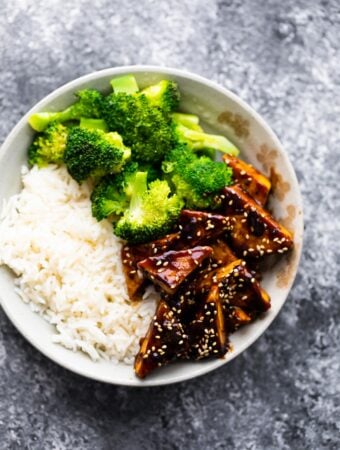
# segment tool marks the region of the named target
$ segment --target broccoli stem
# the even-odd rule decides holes
[[[69,107],[68,109],[62,112],[44,112],[33,114],[33,115],[29,117],[28,121],[32,128],[36,131],[41,132],[45,130],[49,123],[50,123],[55,120],[58,121],[64,121],[68,120],[69,111],[68,113]]]
[[[186,141],[190,141],[193,150],[199,150],[207,148],[211,148],[235,156],[237,156],[239,152],[238,148],[224,136],[208,134],[203,132],[199,132],[188,128],[178,123],[176,127],[180,136]]]
[[[44,131],[47,126],[53,121],[62,122],[66,122],[70,120],[74,119],[74,104],[62,111],[58,112],[43,112],[34,114],[29,117],[28,121],[31,126],[34,130],[39,132]]]
[[[105,121],[101,119],[83,118],[81,118],[80,121],[80,127],[82,127],[93,130],[91,129],[101,130],[105,132],[108,132],[108,128]]]
[[[114,93],[122,93],[131,94],[135,93],[139,91],[139,88],[136,80],[134,76],[132,75],[128,75],[116,78],[115,78],[110,81],[110,83],[113,89]]]
[[[195,115],[191,114],[183,113],[174,113],[173,112],[172,117],[175,123],[180,124],[190,129],[201,132],[203,131],[199,124],[199,117]]]
[[[133,181],[129,189],[130,192],[127,192],[128,195],[131,195],[130,206],[129,208],[131,220],[138,220],[142,213],[142,199],[143,195],[147,190],[147,172],[137,172]]]

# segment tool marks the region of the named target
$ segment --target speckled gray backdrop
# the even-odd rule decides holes
[[[139,63],[165,65],[188,69],[221,83],[236,92],[261,113],[281,138],[295,166],[304,196],[306,229],[304,253],[295,285],[282,312],[262,338],[241,356],[220,370],[196,380],[168,387],[140,390],[115,387],[89,381],[64,370],[43,357],[20,336],[4,315],[0,313],[0,449],[241,449],[336,449],[340,447],[339,324],[340,203],[338,186],[340,171],[340,5],[338,1],[296,0],[283,1],[221,0],[124,1],[110,0],[47,1],[37,0],[0,0],[0,142],[11,128],[34,103],[61,84],[86,73],[111,66]]]

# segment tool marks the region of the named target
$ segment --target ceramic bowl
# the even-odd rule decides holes
[[[53,327],[28,307],[14,291],[14,275],[4,267],[0,267],[0,293],[2,306],[8,317],[23,336],[35,347],[53,361],[74,372],[96,380],[121,385],[140,386],[163,385],[193,378],[211,371],[227,363],[244,351],[267,329],[283,305],[289,293],[296,274],[302,246],[303,224],[301,196],[296,176],[286,153],[278,139],[262,118],[248,105],[233,93],[209,80],[194,74],[175,69],[147,66],[133,66],[102,70],[79,78],[57,89],[38,103],[19,121],[5,141],[0,152],[0,205],[3,200],[20,191],[20,167],[26,163],[27,149],[33,137],[33,132],[27,122],[28,116],[35,112],[59,110],[73,102],[73,94],[76,90],[89,87],[108,92],[110,79],[117,75],[134,74],[141,88],[165,78],[175,80],[179,84],[182,95],[181,107],[183,111],[199,115],[205,129],[228,136],[240,149],[242,158],[248,161],[271,178],[273,186],[270,202],[270,208],[274,215],[280,222],[294,233],[294,250],[282,258],[265,272],[262,284],[272,298],[272,307],[262,318],[238,331],[231,336],[233,351],[227,354],[226,358],[194,363],[177,363],[156,371],[145,380],[141,381],[135,377],[132,367],[121,364],[117,365],[106,361],[94,362],[83,353],[70,351],[52,342]]]

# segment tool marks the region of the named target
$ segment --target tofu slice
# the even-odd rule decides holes
[[[213,284],[205,300],[198,311],[194,320],[187,326],[187,333],[189,341],[188,351],[184,358],[191,360],[198,360],[213,357],[223,357],[228,350],[228,337],[226,332],[225,323],[224,312],[219,291],[219,287]]]
[[[129,298],[134,301],[139,299],[143,293],[145,283],[145,279],[142,273],[138,269],[134,254],[132,252],[129,246],[122,246],[121,254],[122,266],[127,288]]]
[[[230,229],[230,225],[228,219],[222,215],[200,211],[188,210],[182,210],[179,220],[179,227],[181,234],[181,239],[185,247],[200,245],[216,238]]]
[[[125,245],[122,249],[121,256],[124,274],[127,286],[128,293],[130,300],[138,300],[143,293],[146,282],[146,280],[142,273],[138,268],[137,264],[144,259],[166,251],[173,247],[177,243],[180,238],[180,233],[172,233],[158,240],[145,244],[131,246]]]
[[[188,337],[181,322],[179,320],[176,314],[167,304],[164,300],[160,300],[155,315],[150,325],[146,335],[141,341],[140,349],[135,358],[134,368],[136,375],[140,378],[144,378],[155,369],[165,365],[176,359],[181,358],[188,350]]]
[[[213,250],[212,258],[213,258],[215,264],[219,264],[217,265],[220,266],[228,264],[238,259],[236,255],[235,255],[227,244],[226,242],[221,239],[218,239],[212,243],[210,243],[210,245]]]
[[[270,308],[270,298],[266,291],[263,289],[253,276],[247,269],[243,260],[237,260],[227,265],[218,269],[213,276],[213,282],[217,283],[224,308],[228,315],[228,307],[236,307],[240,308],[252,318],[256,317]]]
[[[244,312],[252,318],[256,318],[260,314],[270,308],[270,299],[267,293],[260,285],[251,272],[247,269],[245,261],[237,259],[230,263],[212,270],[210,268],[201,272],[197,278],[192,283],[196,290],[195,295],[204,296],[208,294],[213,284],[218,285],[223,307],[226,315],[226,320],[230,314],[230,307],[233,312],[234,307],[240,308]]]
[[[268,197],[271,187],[271,183],[269,179],[251,165],[246,163],[238,158],[237,157],[225,154],[223,157],[224,162],[233,169],[233,177],[235,181],[235,184],[239,184],[245,192],[246,191],[259,205],[263,206],[267,203]]]
[[[227,217],[230,224],[230,245],[237,255],[246,259],[259,258],[267,254],[277,253],[281,254],[287,252],[293,245],[293,239],[292,234],[274,219],[269,212],[265,210],[259,205],[247,194],[243,190],[240,186],[230,186],[223,189],[223,212]]]
[[[202,262],[212,254],[212,248],[207,246],[198,246],[190,249],[177,251],[169,251],[157,256],[147,258],[139,262],[137,265],[150,280],[161,288],[166,294],[174,294],[180,286],[188,277],[192,273],[199,268]]]

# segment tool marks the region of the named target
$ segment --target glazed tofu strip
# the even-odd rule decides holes
[[[259,205],[264,206],[266,205],[268,197],[271,187],[271,183],[269,179],[251,165],[246,163],[238,158],[230,155],[224,154],[223,159],[228,166],[232,168],[233,172],[233,177],[235,184],[239,184],[245,192],[247,192]]]

